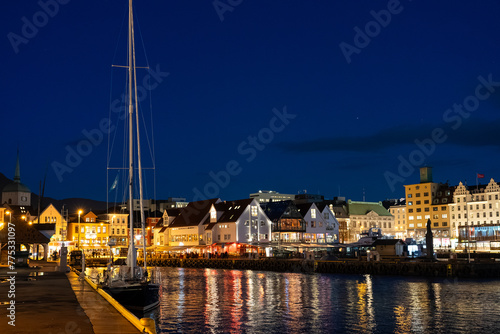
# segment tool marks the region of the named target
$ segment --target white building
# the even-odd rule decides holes
[[[326,223],[326,243],[339,243],[339,230],[340,224],[330,206],[326,203],[316,203],[316,205]]]
[[[267,190],[259,190],[259,192],[250,194],[249,197],[251,198],[255,198],[260,203],[274,202],[281,201],[292,200],[296,199],[294,194],[280,194],[279,192]]]
[[[500,187],[492,178],[487,185],[471,186],[465,186],[461,181],[453,193],[453,203],[449,204],[451,219],[450,219],[453,237],[457,239],[460,235],[460,230],[464,231],[469,228],[470,238],[477,240],[475,244],[478,250],[489,250],[491,246],[490,242],[496,238],[497,230],[500,223]],[[492,248],[496,248],[500,245],[496,245]]]
[[[212,222],[206,226],[206,231],[212,231],[213,242],[218,244],[227,243],[242,243],[252,245],[268,244],[271,240],[271,222],[265,214],[256,199],[242,199],[244,200],[227,201],[216,204],[215,208],[218,214],[218,218],[216,222]]]
[[[302,204],[296,204],[297,209],[298,209],[306,223],[306,230],[303,237],[303,241],[307,243],[326,243],[327,223],[324,218],[317,206],[313,203],[306,203]]]

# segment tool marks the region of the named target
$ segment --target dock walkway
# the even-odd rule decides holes
[[[32,261],[28,268],[16,268],[16,275],[10,275],[7,266],[0,266],[0,333],[16,333],[20,334],[37,333],[57,334],[78,333],[112,334],[117,333],[139,333],[140,331],[129,322],[102,297],[85,282],[78,280],[78,276],[74,273],[65,273],[57,271],[56,263],[41,261]],[[12,299],[15,303],[15,327],[8,324],[11,320],[6,316],[11,312],[6,308]],[[8,280],[11,276],[15,276],[15,294],[13,298],[8,297],[11,284]]]
[[[123,334],[136,334],[141,332],[121,315],[115,308],[84,281],[79,279],[78,274],[71,272],[67,274],[69,281],[78,301],[90,320],[95,334]]]

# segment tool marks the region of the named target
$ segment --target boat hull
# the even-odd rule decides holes
[[[107,292],[117,301],[123,306],[131,311],[139,311],[146,312],[156,308],[160,302],[159,294],[160,296],[160,288],[158,284],[146,283],[135,283],[132,284],[114,287],[107,287],[102,289]]]

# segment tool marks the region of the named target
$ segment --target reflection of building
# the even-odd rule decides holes
[[[351,221],[351,230],[355,240],[359,239],[362,233],[372,228],[380,228],[383,235],[391,236],[395,235],[394,217],[382,204],[382,202],[358,202],[349,200],[348,203],[349,216]]]
[[[258,191],[260,192],[250,194],[249,197],[252,198],[256,198],[259,203],[276,202],[281,201],[292,200],[296,199],[294,194],[281,194],[275,191],[261,190]]]

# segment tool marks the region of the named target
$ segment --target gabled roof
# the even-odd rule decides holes
[[[271,221],[275,222],[282,218],[296,218],[303,219],[303,217],[293,202],[294,201],[288,200],[290,201],[281,201],[275,202],[261,203],[261,207],[267,216]]]
[[[323,202],[317,202],[319,203],[315,203],[319,210],[322,212],[324,211],[325,207],[328,207],[329,209],[329,205],[327,203]]]
[[[220,201],[220,199],[212,199],[208,200],[194,202],[190,202],[186,207],[182,208],[181,212],[172,222],[169,226],[170,227],[196,226],[203,222],[209,211],[211,207]]]
[[[301,214],[304,217],[311,208],[311,206],[315,203],[304,203],[302,204],[296,204],[296,206],[298,210]]]
[[[254,201],[253,197],[248,199],[237,200],[231,201],[226,201],[215,204],[215,209],[219,212],[224,212],[218,220],[218,222],[234,222],[238,220],[248,206]]]
[[[382,206],[381,202],[361,202],[349,201],[348,204],[349,215],[365,215],[372,211],[381,216],[392,216],[389,211]]]
[[[154,227],[156,230],[156,228],[160,228],[163,227],[163,218],[160,218],[160,219],[156,224]]]
[[[35,212],[34,208],[31,206],[19,205],[15,205],[4,203],[3,206],[4,207],[8,210],[12,212],[13,217],[15,217],[25,215],[30,215]]]
[[[183,208],[170,208],[165,210],[166,211],[168,216],[171,217],[175,217],[179,215],[181,213],[182,209]]]

